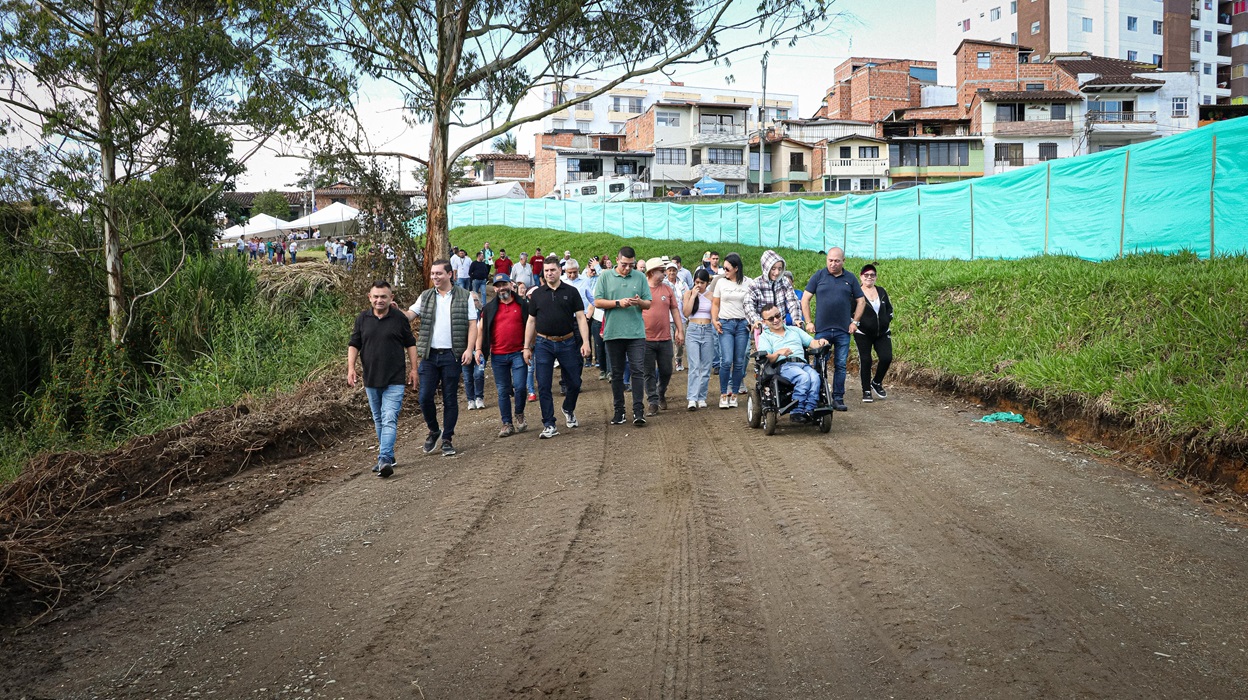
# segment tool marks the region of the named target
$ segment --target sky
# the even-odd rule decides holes
[[[834,22],[832,32],[802,41],[793,47],[782,46],[769,53],[767,83],[768,93],[797,94],[800,116],[809,117],[816,111],[829,85],[834,67],[852,55],[886,58],[910,58],[940,62],[940,84],[952,84],[952,49],[935,40],[935,0],[836,0],[831,9],[844,14]],[[401,97],[389,88],[375,85],[363,88],[359,98],[359,112],[376,150],[405,152],[424,157],[428,152],[429,132],[427,126],[409,126],[403,123]],[[304,154],[306,150],[294,142],[269,142],[247,161],[247,171],[235,185],[240,192],[290,188],[305,161],[278,154]],[[690,86],[705,87],[730,86],[742,90],[762,90],[761,48],[734,58],[731,69],[720,66],[693,66],[676,73],[672,79]],[[519,137],[519,151],[533,153],[532,128]],[[401,187],[414,188],[410,162],[403,162]],[[252,147],[239,147],[239,155]],[[489,150],[486,143],[479,150]]]

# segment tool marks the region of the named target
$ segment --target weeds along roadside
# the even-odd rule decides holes
[[[1141,437],[1214,452],[1248,444],[1248,292],[1248,258],[1241,256],[1204,260],[1190,254],[1145,254],[1099,263],[1054,255],[1013,261],[881,260],[879,284],[888,290],[897,314],[893,326],[895,358],[933,374],[989,384],[1007,382],[1042,401],[1073,401],[1094,414],[1126,417]],[[614,255],[621,245],[632,245],[641,259],[659,255],[680,255],[688,268],[697,265],[706,250],[741,253],[747,275],[758,276],[762,247],[568,233],[554,230],[484,226],[451,230],[451,243],[475,251],[487,240],[495,252],[505,248],[513,260],[537,247],[559,256],[568,249],[583,266],[591,255]],[[825,262],[818,253],[779,248],[801,286]],[[849,249],[845,268],[855,272],[867,261]]]
[[[0,290],[6,300],[0,323],[0,360],[24,370],[25,377],[10,376],[10,384],[23,383],[11,403],[0,407],[5,413],[0,439],[0,483],[13,479],[30,457],[42,451],[106,449],[136,435],[148,434],[183,421],[200,412],[244,400],[261,399],[298,385],[327,365],[340,362],[352,315],[341,289],[346,277],[323,261],[272,269],[249,267],[231,253],[194,257],[172,282],[140,306],[126,347],[112,348],[102,317],[91,304],[82,309],[70,295],[75,289],[52,284],[38,269],[6,270]]]

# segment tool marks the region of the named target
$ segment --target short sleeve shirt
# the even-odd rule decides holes
[[[664,283],[657,288],[651,288],[652,300],[651,308],[642,311],[645,324],[645,336],[647,341],[662,341],[671,339],[672,315],[673,310],[679,312],[675,291],[668,284]]]
[[[370,388],[381,388],[405,383],[405,349],[417,345],[409,320],[403,313],[392,309],[384,317],[378,318],[370,308],[357,315],[349,343],[358,350],[363,366],[363,385]]]
[[[824,333],[834,329],[838,329],[847,333],[857,299],[863,296],[857,277],[846,269],[838,276],[834,276],[824,268],[813,274],[804,291],[815,294],[815,319],[816,333]]]
[[[573,333],[577,327],[575,314],[584,310],[583,298],[580,291],[572,285],[561,283],[557,289],[551,289],[548,285],[544,284],[537,288],[530,297],[530,316],[534,319],[536,332],[543,335],[558,337]]]
[[[652,299],[647,280],[641,272],[632,269],[628,276],[621,276],[614,268],[599,275],[594,292],[595,299],[618,300],[639,296],[644,300]],[[644,339],[646,334],[641,306],[633,306],[626,308],[607,308],[604,319],[603,336],[604,341],[623,339]]]
[[[789,358],[802,358],[804,348],[809,346],[814,339],[808,334],[795,326],[786,326],[783,335],[777,334],[768,329],[764,330],[759,334],[756,347],[758,352],[772,354],[785,347],[789,348],[793,351]]]
[[[738,283],[724,276],[716,282],[713,297],[720,299],[719,319],[723,320],[730,319],[745,319],[746,315],[744,303],[748,292],[748,280],[743,278],[742,282]]]

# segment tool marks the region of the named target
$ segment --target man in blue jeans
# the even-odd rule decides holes
[[[844,269],[844,251],[835,247],[827,250],[826,267],[811,276],[801,300],[803,317],[807,319],[806,330],[817,338],[829,340],[834,346],[833,408],[838,411],[847,411],[844,396],[847,362],[851,336],[865,308],[865,299],[858,280],[854,274]],[[811,316],[810,305],[812,297],[816,303],[816,314]]]
[[[420,318],[421,323],[417,338],[416,353],[419,359],[419,403],[429,431],[423,446],[425,454],[434,453],[440,440],[442,456],[453,456],[458,454],[452,443],[459,410],[458,397],[462,367],[472,364],[477,332],[477,311],[467,289],[453,284],[451,261],[439,258],[431,265],[430,274],[432,284],[405,313],[409,319]],[[439,428],[434,397],[440,384],[443,400],[443,425]]]
[[[559,261],[552,256],[545,259],[543,266],[543,284],[531,294],[529,301],[529,316],[526,327],[524,358],[534,364],[539,402],[544,427],[540,437],[544,440],[558,435],[553,405],[552,387],[554,364],[557,359],[568,389],[561,408],[567,428],[576,428],[579,424],[574,413],[581,386],[581,376],[584,360],[590,353],[590,341],[587,322],[584,312],[584,297],[579,289],[562,282]]]
[[[527,366],[523,355],[524,341],[528,318],[528,300],[515,295],[510,277],[504,273],[497,273],[492,280],[497,294],[483,309],[475,350],[477,362],[491,361],[496,385],[502,428],[497,437],[506,437],[528,430],[525,418]]]
[[[409,318],[392,307],[393,296],[390,284],[383,280],[374,283],[369,293],[370,309],[363,311],[357,316],[349,342],[347,365],[347,384],[355,388],[358,379],[356,369],[357,360],[362,360],[364,383],[379,443],[379,456],[373,472],[383,478],[391,476],[395,465],[394,448],[398,419],[405,390],[405,373],[408,386],[417,384],[417,342],[412,333]]]

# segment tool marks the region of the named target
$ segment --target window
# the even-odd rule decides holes
[[[666,127],[680,127],[680,113],[668,111],[656,111],[656,125]]]
[[[995,146],[995,152],[994,161],[999,165],[1006,165],[1016,167],[1023,165],[1023,144],[1019,143],[997,143]]]
[[[842,159],[848,160],[852,158],[852,146],[840,146],[839,149],[839,157]]]
[[[703,134],[732,134],[737,133],[734,128],[733,124],[734,120],[733,115],[727,114],[701,114],[700,120],[699,132]]]
[[[702,149],[698,148],[694,148],[692,151],[692,154],[690,162],[691,165],[700,165],[702,161]]]
[[[1248,0],[1239,0],[1233,3],[1232,14],[1238,14],[1248,12]]]
[[[739,193],[739,185],[725,185],[725,194],[734,195]]]
[[[1204,95],[1202,99],[1202,104],[1207,105],[1208,105],[1212,104],[1212,100],[1211,96],[1207,95]]]
[[[1231,44],[1233,47],[1248,44],[1248,31],[1242,31],[1244,32],[1239,32],[1232,35]]]
[[[1186,118],[1189,116],[1188,97],[1174,97],[1172,100],[1172,118]]]
[[[862,191],[870,191],[879,190],[881,187],[881,180],[878,178],[864,178],[859,180],[859,189]]]
[[[799,152],[790,152],[789,169],[799,171],[805,171],[804,154]]]
[[[656,163],[661,164],[684,165],[687,161],[687,151],[682,148],[657,148],[655,152],[656,154]]]
[[[996,118],[996,122],[1016,122],[1025,120],[1025,105],[1018,103],[997,103]]]
[[[612,111],[629,113],[634,114],[639,114],[643,112],[642,105],[643,101],[641,97],[634,97],[612,96]]]
[[[1017,6],[1018,4],[1016,0],[1010,2],[1010,14],[1017,14]]]
[[[638,166],[637,161],[631,160],[616,160],[614,168],[616,174],[625,175],[635,175],[638,171]]]
[[[1043,91],[1045,87],[1043,83],[1027,83],[1025,89],[1028,91]]]
[[[608,184],[608,193],[617,193],[625,191],[625,184],[621,183]]]
[[[617,122],[611,124],[612,128],[612,133],[617,134],[623,134],[625,130],[625,124]]]
[[[785,120],[789,118],[789,110],[786,108],[778,108],[773,110],[773,118],[776,120]]]
[[[1057,143],[1039,143],[1039,158],[1041,162],[1057,159]]]
[[[582,186],[580,190],[580,195],[596,195],[598,190],[597,186]]]
[[[1157,66],[1157,67],[1161,67],[1162,62],[1163,58],[1161,54],[1153,54],[1153,64]]]
[[[988,70],[991,66],[991,52],[977,52],[977,68],[981,70]]]
[[[970,19],[966,19],[961,22],[961,27],[963,32],[969,31],[970,27]]]
[[[576,126],[577,130],[583,133],[588,133],[591,128],[591,123],[587,121],[577,121]]]
[[[1213,41],[1213,33],[1209,30],[1205,30],[1203,34],[1203,38],[1204,42],[1208,43]]]
[[[879,146],[859,146],[859,158],[864,159],[879,159]]]
[[[1036,21],[1031,24],[1030,33],[1033,35],[1039,34],[1040,30],[1040,21]]]
[[[1063,103],[1053,103],[1050,107],[1050,120],[1067,120],[1067,104]]]
[[[1089,33],[1093,32],[1093,19],[1088,17],[1082,17],[1082,32]]]
[[[998,21],[1001,17],[1001,8],[998,7],[990,9],[989,16],[990,21]]]
[[[1138,60],[1138,52],[1134,50],[1127,50],[1127,60],[1133,62]]]
[[[619,151],[619,139],[614,137],[603,137],[599,139],[599,150],[606,151]]]
[[[965,166],[969,164],[969,155],[970,145],[966,142],[951,142],[925,143],[905,142],[890,145],[889,150],[890,167],[927,167],[929,163],[933,166]]]
[[[1246,64],[1238,64],[1231,67],[1230,74],[1231,80],[1243,78],[1246,71]]]
[[[566,124],[566,120],[552,120],[552,128],[555,130],[560,130],[564,129]]]
[[[1203,63],[1203,73],[1206,75],[1212,75],[1212,64],[1208,63]]]
[[[850,191],[852,186],[852,180],[847,178],[841,178],[836,181],[836,191]]]
[[[1154,20],[1152,24],[1153,28],[1153,34],[1158,35],[1163,35],[1163,22],[1159,20]]]
[[[759,155],[757,151],[750,151],[750,170],[758,171]],[[772,166],[771,153],[766,153],[764,160],[765,171],[770,172],[772,171]]]
[[[712,164],[739,165],[743,164],[743,151],[738,149],[710,148],[708,151],[708,158],[707,163]]]
[[[1127,31],[1138,31],[1138,17],[1128,16],[1127,19]]]
[[[1017,32],[1011,32],[1010,39],[1010,43],[1015,44],[1017,43]]]

